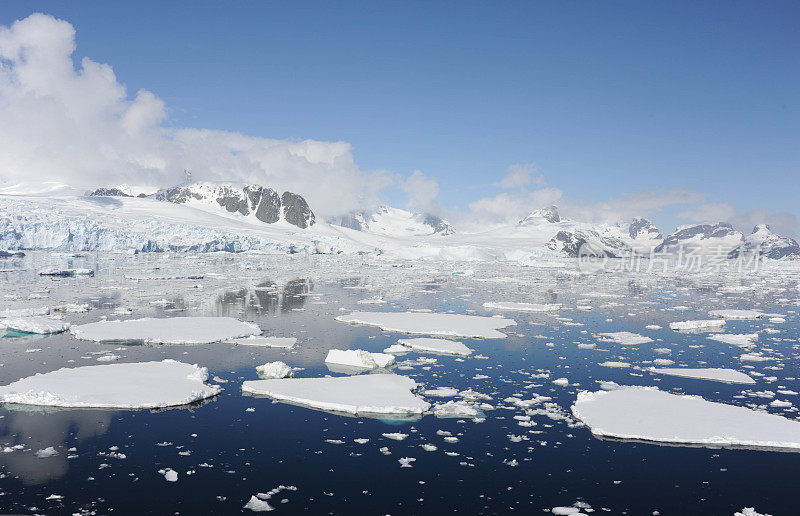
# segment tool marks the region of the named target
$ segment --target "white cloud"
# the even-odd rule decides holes
[[[537,167],[532,164],[513,164],[508,167],[507,174],[502,180],[493,185],[505,189],[519,188],[521,189],[528,186],[533,182],[538,185],[545,185],[544,177],[540,175],[533,177],[537,171]]]
[[[462,214],[462,221],[466,226],[475,228],[486,225],[514,224],[536,209],[553,204],[558,204],[563,198],[563,193],[560,189],[547,187],[532,191],[524,190],[510,193],[504,192],[494,196],[482,198],[469,204],[469,213]]]
[[[438,183],[435,179],[425,176],[420,170],[416,170],[402,182],[402,188],[408,196],[408,207],[412,209],[426,213],[434,214],[438,214],[441,210],[437,200],[439,192],[439,187]]]
[[[141,90],[131,99],[111,67],[84,57],[77,69],[71,57],[75,50],[75,28],[69,23],[44,14],[34,14],[7,27],[0,27],[0,183],[59,181],[80,189],[121,184],[162,187],[181,182],[183,169],[190,169],[195,180],[225,180],[258,183],[281,190],[292,190],[304,195],[315,211],[324,216],[376,205],[379,191],[395,180],[385,171],[361,171],[355,163],[350,145],[346,142],[292,141],[252,137],[230,132],[195,129],[170,129],[164,102],[149,91]]]
[[[607,201],[595,202],[589,202],[574,200],[565,203],[563,211],[566,215],[579,220],[614,223],[615,222],[629,220],[635,217],[652,217],[667,207],[679,205],[691,205],[702,201],[706,198],[705,194],[686,189],[648,189]]]

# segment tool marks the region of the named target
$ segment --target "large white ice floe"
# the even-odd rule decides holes
[[[592,392],[580,392],[572,409],[573,415],[587,425],[596,436],[674,444],[800,450],[800,422],[743,407],[707,401],[697,396],[675,395],[649,387],[626,387],[617,390]]]
[[[141,342],[149,344],[202,344],[259,334],[262,330],[256,325],[228,317],[175,317],[173,318],[147,318],[116,321],[101,321],[72,327],[71,332],[78,339],[102,342]]]
[[[374,353],[362,350],[350,350],[330,349],[324,363],[336,366],[352,367],[358,369],[364,369],[385,368],[395,364],[395,358],[392,354],[378,353]]]
[[[712,320],[693,320],[670,323],[670,328],[675,331],[688,332],[694,332],[709,331],[719,329],[725,326],[725,319],[714,319]]]
[[[733,320],[742,320],[759,319],[764,317],[764,313],[756,310],[748,310],[726,309],[720,309],[718,310],[712,310],[709,312],[709,316],[719,318]]]
[[[420,416],[430,408],[430,404],[411,392],[418,386],[413,379],[395,374],[370,374],[358,376],[245,381],[242,385],[243,392],[271,397],[276,400],[326,411],[360,415]]]
[[[623,345],[636,345],[648,343],[654,341],[651,338],[635,333],[624,331],[619,332],[605,333],[598,334],[602,337],[602,340],[614,342]]]
[[[461,342],[444,339],[428,338],[414,338],[410,339],[398,339],[398,345],[403,348],[405,352],[412,351],[423,353],[430,353],[466,356],[471,354],[473,351]],[[399,348],[392,348],[396,353]]]
[[[216,395],[222,390],[219,386],[205,384],[208,374],[206,368],[167,359],[159,362],[121,363],[60,369],[52,372],[27,377],[0,388],[0,402],[29,405],[88,408],[113,408],[146,409],[184,405]]]
[[[2,319],[0,326],[4,326],[7,330],[14,331],[21,333],[42,334],[53,334],[63,332],[70,328],[70,323],[61,320],[43,316],[28,316],[26,317],[11,317]]]
[[[543,304],[520,302],[484,302],[483,307],[487,309],[529,312],[554,312],[560,310],[562,306],[561,304]]]
[[[392,331],[413,334],[484,338],[505,338],[507,335],[497,330],[509,326],[516,325],[515,321],[506,318],[477,316],[458,314],[451,314],[416,312],[354,312],[336,317],[336,321],[374,326],[377,326],[386,331]]]
[[[708,380],[730,383],[752,384],[757,383],[750,376],[742,372],[731,369],[719,368],[657,368],[651,367],[649,370],[654,373],[688,378]]]

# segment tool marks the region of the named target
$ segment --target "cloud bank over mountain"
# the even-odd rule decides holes
[[[537,208],[556,203],[565,216],[588,221],[613,221],[640,216],[652,217],[666,209],[680,210],[675,216],[690,222],[729,222],[747,232],[757,223],[769,223],[775,230],[795,236],[798,223],[793,215],[758,208],[743,212],[700,192],[670,188],[640,191],[602,202],[586,202],[569,197],[564,191],[547,183],[534,164],[512,164],[501,179],[486,184],[495,194],[486,193],[463,209],[442,207],[438,194],[449,187],[418,170],[404,176],[384,170],[362,170],[355,162],[352,145],[346,142],[271,139],[218,130],[171,126],[168,107],[156,94],[143,89],[131,94],[116,76],[112,67],[85,57],[76,62],[76,30],[70,23],[39,12],[0,29],[0,187],[13,184],[52,181],[87,189],[124,184],[154,188],[170,186],[184,180],[184,170],[191,170],[193,180],[250,182],[303,194],[318,215],[326,217],[377,207],[383,191],[390,186],[405,193],[410,210],[442,216],[467,227],[513,224]]]

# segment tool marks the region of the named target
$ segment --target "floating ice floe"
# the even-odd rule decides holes
[[[148,344],[202,344],[259,334],[262,330],[256,325],[228,317],[175,317],[173,318],[148,318],[117,321],[101,321],[72,327],[71,332],[78,339],[102,342],[142,342]]]
[[[0,311],[0,318],[19,317],[42,316],[50,314],[50,309],[44,305],[43,307],[35,308],[7,309]]]
[[[719,310],[712,310],[709,312],[709,316],[717,318],[732,320],[742,320],[759,319],[764,317],[764,313],[756,310],[721,309]]]
[[[430,353],[451,355],[468,356],[473,351],[461,342],[444,339],[428,338],[414,338],[412,339],[398,339],[398,347],[391,347],[384,351],[391,353],[396,352],[405,352],[414,351],[422,353]]]
[[[713,334],[708,336],[709,339],[746,349],[751,349],[755,346],[754,342],[758,340],[759,335],[757,332],[752,334]]]
[[[507,336],[497,329],[517,324],[514,320],[497,317],[488,317],[457,314],[427,313],[417,312],[354,312],[336,317],[336,321],[358,324],[377,326],[386,331],[392,331],[413,334],[452,336],[470,338],[503,338]]]
[[[222,390],[219,386],[205,384],[208,376],[206,368],[167,359],[159,362],[122,363],[71,368],[64,368],[51,372],[27,377],[0,388],[0,402],[29,405],[87,408],[114,408],[145,409],[185,405],[216,395]]]
[[[623,345],[637,345],[652,342],[653,339],[639,334],[625,331],[619,331],[621,332],[603,333],[599,334],[604,341],[611,341]]]
[[[749,375],[732,369],[718,368],[656,368],[652,367],[648,369],[653,373],[697,379],[717,381],[729,383],[753,384],[757,383]]]
[[[293,337],[282,337],[268,336],[253,335],[243,338],[238,338],[230,339],[225,342],[235,343],[234,344],[246,346],[289,349],[293,348],[297,342],[297,338]]]
[[[270,362],[256,367],[257,374],[266,379],[277,379],[291,377],[293,374],[293,369],[285,363],[281,361],[277,361],[273,362]]]
[[[572,409],[573,415],[587,425],[596,436],[674,444],[695,445],[718,447],[739,447],[800,450],[800,422],[743,407],[707,401],[697,396],[675,395],[650,387],[626,387],[612,391],[580,392]]]
[[[725,319],[714,319],[712,320],[693,320],[670,323],[670,328],[675,331],[690,332],[697,332],[715,330],[725,326]]]
[[[484,302],[483,307],[487,309],[528,312],[550,312],[559,311],[563,305],[559,304],[542,304],[518,302]]]
[[[362,350],[346,350],[332,349],[328,353],[324,362],[328,365],[365,370],[365,369],[384,368],[389,367],[395,363],[395,358],[392,354],[378,353],[374,353]]]
[[[81,268],[73,268],[65,269],[51,268],[49,269],[44,269],[39,271],[38,274],[44,276],[69,277],[80,275],[84,275],[93,276],[95,271],[91,269]]]
[[[477,408],[471,404],[463,401],[448,401],[448,402],[435,404],[433,408],[433,413],[436,417],[443,418],[457,418],[461,417],[470,418],[476,418],[483,417],[484,414]]]
[[[430,404],[411,392],[418,386],[413,379],[395,374],[372,374],[347,377],[304,378],[272,380],[244,381],[242,385],[243,392],[258,395],[263,395],[281,401],[326,411],[345,413],[355,415],[420,416],[430,408]]]
[[[64,332],[70,328],[70,323],[44,316],[29,316],[27,317],[10,317],[2,319],[0,326],[4,326],[9,331],[15,331],[20,333],[43,334],[54,334]]]

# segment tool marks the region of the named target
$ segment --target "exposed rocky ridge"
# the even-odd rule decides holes
[[[736,230],[728,223],[721,222],[714,224],[703,224],[684,226],[679,227],[675,232],[665,238],[655,249],[655,253],[678,252],[684,247],[683,252],[692,252],[698,249],[717,250],[727,253],[730,249],[725,249],[736,247],[743,239],[742,233]]]
[[[797,241],[788,237],[783,237],[772,232],[768,225],[764,224],[760,224],[754,227],[753,232],[744,239],[744,243],[734,249],[729,253],[728,257],[734,259],[739,257],[756,255],[772,259],[800,259],[800,246]]]

